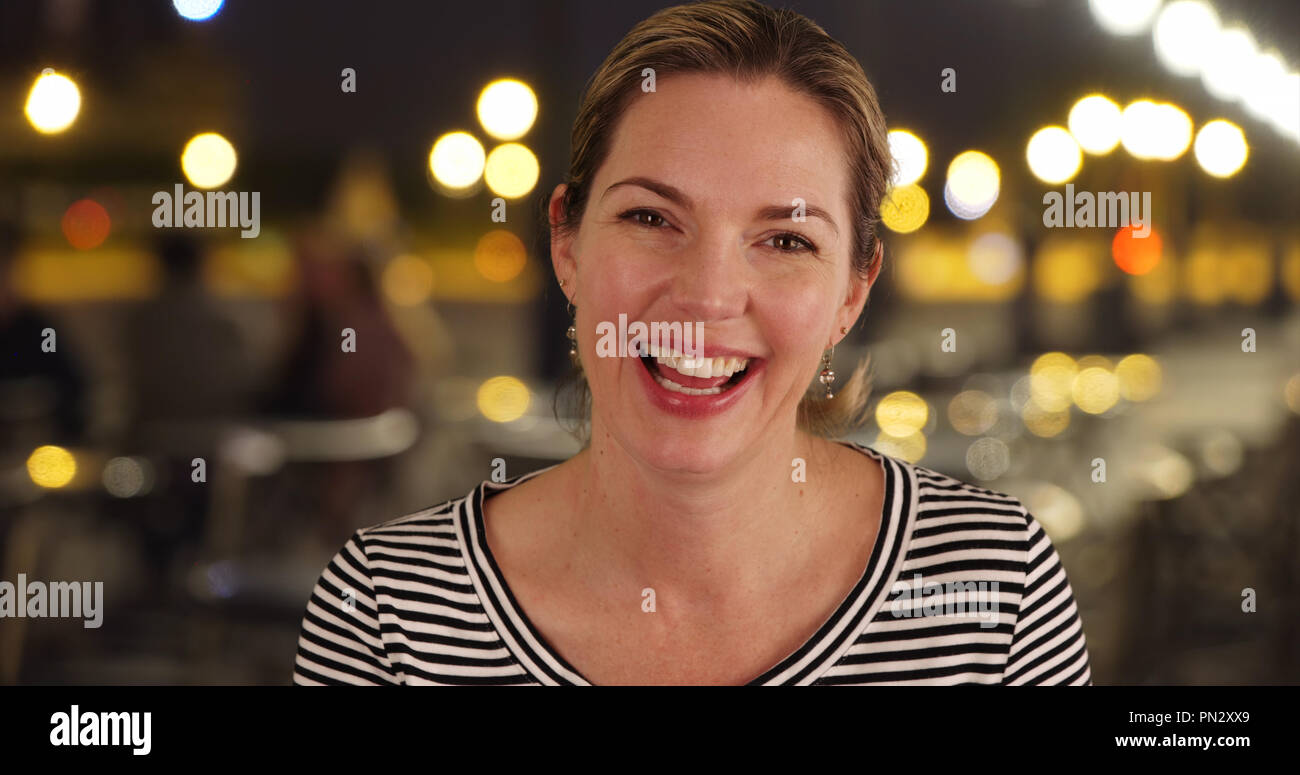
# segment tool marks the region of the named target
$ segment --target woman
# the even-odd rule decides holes
[[[622,40],[589,83],[573,130],[571,172],[548,200],[552,258],[559,285],[577,312],[569,337],[590,389],[590,443],[561,464],[500,484],[485,482],[467,496],[354,534],[322,575],[303,619],[295,683],[444,684],[647,684],[1090,683],[1089,658],[1071,590],[1051,543],[1021,502],[859,446],[824,439],[861,417],[867,393],[862,365],[842,387],[828,367],[834,346],[859,317],[884,258],[875,229],[891,168],[883,116],[860,65],[819,27],[797,14],[740,0],[671,7],[642,22]],[[598,341],[622,315],[635,322],[702,325],[701,352],[674,338],[648,358]]]

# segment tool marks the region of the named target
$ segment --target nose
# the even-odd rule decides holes
[[[675,309],[679,310],[687,320],[706,322],[741,316],[745,310],[749,294],[750,270],[743,246],[735,233],[719,227],[701,232],[698,238],[678,254],[670,297]]]

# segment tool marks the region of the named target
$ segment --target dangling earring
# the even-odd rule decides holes
[[[831,389],[836,377],[835,372],[830,368],[833,355],[834,345],[824,353],[822,361],[822,369],[819,374],[819,381],[825,386],[826,390],[825,398],[828,400],[835,398]]]
[[[576,325],[572,324],[568,327],[566,334],[570,344],[569,354],[572,360],[576,363],[578,359],[578,349],[576,335]],[[568,310],[571,317],[576,324],[575,311],[571,300],[568,304]]]

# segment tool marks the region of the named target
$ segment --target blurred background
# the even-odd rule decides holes
[[[100,630],[73,619],[0,619],[0,683],[288,684],[301,614],[320,570],[353,530],[464,495],[503,461],[509,477],[560,461],[579,449],[552,411],[557,386],[568,370],[565,314],[536,212],[568,167],[568,136],[584,82],[630,26],[669,3],[583,1],[464,3],[4,0],[0,19],[0,580],[103,580],[107,607]],[[1056,542],[1079,602],[1098,684],[1300,683],[1300,5],[1292,0],[1026,0],[789,2],[847,45],[879,91],[900,171],[884,210],[886,262],[863,319],[835,355],[840,370],[870,353],[875,378],[871,421],[853,440],[1023,500]],[[1152,235],[1139,240],[1126,228],[1046,228],[1044,193],[1150,192]],[[261,229],[155,227],[156,192],[259,192]]]

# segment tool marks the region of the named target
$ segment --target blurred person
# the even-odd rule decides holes
[[[29,454],[32,446],[43,444],[69,444],[81,440],[86,431],[88,385],[83,367],[70,351],[70,343],[55,321],[38,308],[22,299],[15,289],[14,260],[18,241],[16,229],[8,225],[0,225],[0,365],[0,425],[5,446],[16,444],[22,446],[7,451]],[[48,352],[43,349],[46,328],[55,330],[56,349]]]
[[[159,295],[134,307],[127,320],[127,335],[134,414],[137,426],[226,421],[245,415],[252,403],[251,363],[241,329],[222,304],[205,286],[202,272],[204,253],[197,239],[179,232],[163,237],[158,246],[165,281]]]
[[[298,286],[287,302],[289,341],[280,367],[261,404],[262,415],[277,420],[313,420],[322,422],[373,417],[391,409],[411,404],[416,360],[387,313],[363,249],[354,247],[336,258],[305,234],[297,247]],[[305,515],[316,529],[302,538],[335,546],[356,528],[357,512],[366,497],[386,491],[394,482],[391,459],[312,463],[284,472],[285,486],[279,489],[277,512]],[[345,329],[352,329],[356,349],[344,351]]]
[[[884,260],[876,225],[892,169],[884,117],[861,65],[820,27],[800,14],[745,0],[722,0],[667,8],[634,27],[588,82],[573,129],[570,172],[547,200],[553,268],[576,316],[569,335],[581,370],[579,405],[590,407],[583,451],[559,464],[501,482],[485,481],[463,497],[354,533],[322,573],[303,617],[293,680],[299,684],[1090,684],[1092,675],[1083,630],[1066,573],[1040,524],[1016,498],[965,483],[861,445],[830,440],[862,421],[868,393],[865,362],[844,380],[832,374],[833,348],[859,317]],[[604,338],[620,316],[643,322],[703,323],[702,361],[680,334],[649,356],[621,348],[611,357]],[[953,585],[961,584],[978,605],[953,610]]]
[[[243,332],[220,299],[214,297],[203,280],[204,248],[196,236],[173,230],[160,238],[155,248],[162,266],[163,284],[156,297],[136,304],[126,316],[124,338],[132,418],[127,444],[155,458],[162,470],[163,486],[140,505],[146,516],[139,521],[148,555],[160,573],[180,556],[180,547],[200,544],[211,507],[212,488],[192,485],[192,460],[202,457],[210,474],[217,465],[220,441],[227,429],[247,416],[253,400],[253,364]]]

